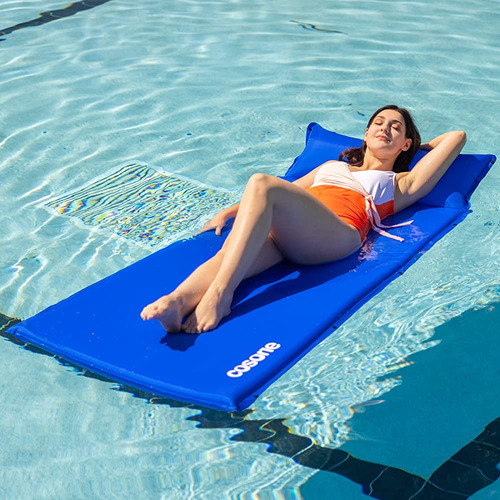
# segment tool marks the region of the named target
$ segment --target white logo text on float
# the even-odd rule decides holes
[[[262,361],[276,350],[282,346],[280,344],[273,342],[269,342],[263,347],[259,349],[256,353],[252,355],[247,359],[243,361],[232,369],[227,372],[227,376],[234,378],[240,377],[246,372],[250,371],[253,367],[257,366],[258,363]]]

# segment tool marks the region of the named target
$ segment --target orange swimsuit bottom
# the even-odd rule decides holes
[[[370,219],[366,210],[365,196],[353,190],[331,185],[318,185],[305,189],[313,196],[320,201],[341,219],[357,229],[361,238],[361,242],[364,242],[371,227]]]
[[[388,233],[384,230],[409,225],[412,221],[405,222],[388,226],[382,224],[381,220],[390,215],[394,214],[394,183],[396,173],[370,170],[352,172],[346,163],[338,161],[329,161],[322,165],[316,173],[313,185],[306,190],[321,202],[341,219],[355,228],[358,232],[363,243],[371,227],[381,235],[400,241],[405,241],[402,237]]]

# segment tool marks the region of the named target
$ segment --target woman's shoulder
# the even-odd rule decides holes
[[[328,160],[320,166],[321,168],[325,167],[326,168],[346,168],[350,167],[348,163],[340,160]]]
[[[340,160],[329,160],[324,163],[325,164],[335,164],[348,165],[348,163],[344,161]]]

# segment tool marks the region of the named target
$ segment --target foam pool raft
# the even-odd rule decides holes
[[[404,242],[394,241],[371,232],[362,249],[356,254],[335,263],[316,266],[299,266],[283,263],[254,278],[244,281],[237,290],[231,315],[223,320],[216,330],[200,335],[166,334],[157,321],[142,322],[139,314],[144,305],[171,291],[197,266],[210,257],[221,247],[227,232],[221,238],[210,232],[175,243],[84,289],[57,304],[10,328],[8,332],[23,341],[33,344],[95,373],[153,394],[223,410],[240,410],[250,406],[264,390],[364,304],[411,265],[427,250],[463,219],[470,210],[469,198],[496,159],[493,155],[469,155],[461,154],[433,191],[418,203],[386,220],[389,224],[414,219],[413,225],[390,231],[405,238]],[[328,160],[337,159],[339,153],[347,147],[360,145],[360,140],[330,132],[313,123],[308,126],[305,149],[286,173],[285,178],[292,181]],[[425,153],[419,152],[415,162]]]

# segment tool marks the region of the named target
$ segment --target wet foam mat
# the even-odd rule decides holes
[[[21,340],[35,345],[81,367],[122,383],[154,394],[223,410],[245,409],[271,384],[387,285],[399,276],[426,251],[465,218],[470,210],[469,198],[496,159],[491,155],[460,155],[433,191],[419,202],[388,219],[389,224],[414,219],[413,225],[390,231],[406,239],[401,242],[382,237],[371,231],[361,251],[337,262],[315,266],[300,266],[282,263],[242,283],[236,291],[231,312],[214,331],[199,335],[166,333],[157,321],[142,322],[139,314],[145,305],[171,291],[197,267],[220,249],[228,230],[220,237],[211,232],[173,243],[126,268],[84,289],[29,319],[11,327],[8,332]],[[308,128],[305,149],[285,175],[288,180],[296,179],[329,159],[335,159],[346,147],[359,146],[361,140],[339,135],[312,123]]]

